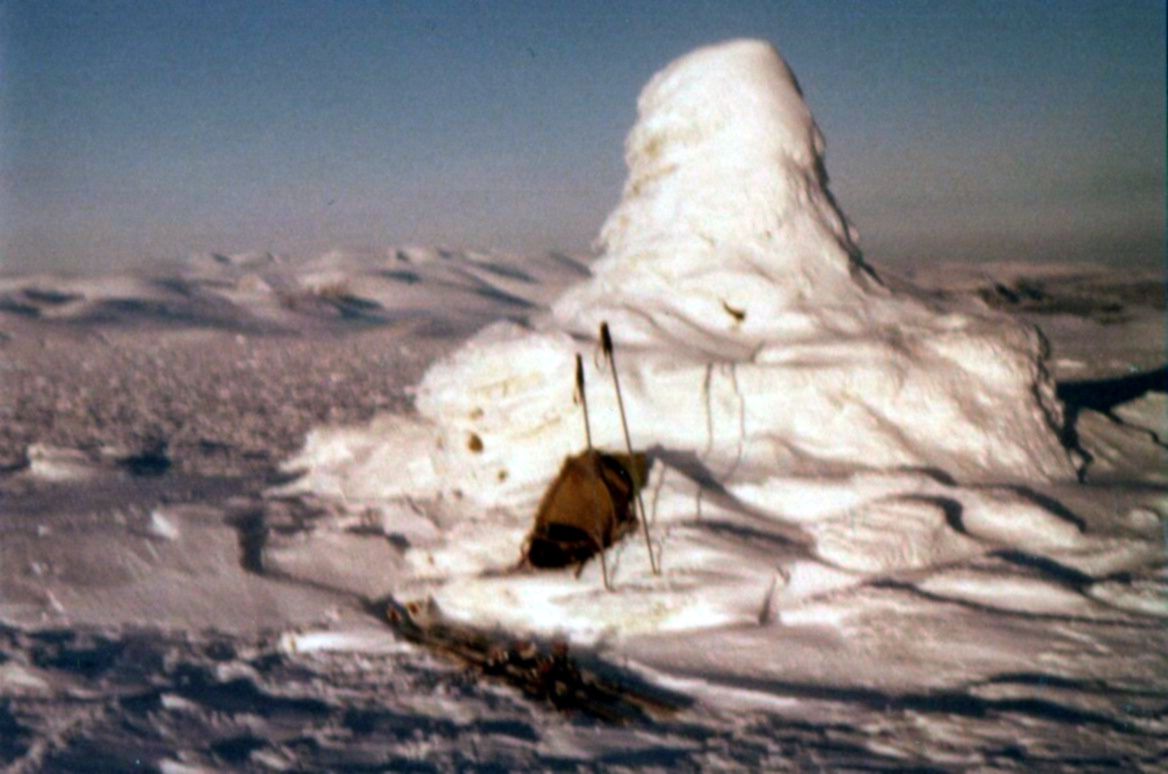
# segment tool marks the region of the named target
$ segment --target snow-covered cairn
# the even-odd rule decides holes
[[[573,401],[573,354],[585,352],[593,432],[598,446],[623,447],[610,378],[592,353],[599,323],[607,319],[614,334],[634,445],[670,459],[684,459],[717,482],[857,469],[938,468],[961,480],[1071,478],[1074,467],[1059,440],[1060,409],[1042,364],[1043,343],[1037,332],[981,307],[942,308],[907,291],[891,292],[863,262],[852,231],[827,189],[823,141],[791,71],[770,44],[743,39],[701,49],[671,64],[652,79],[639,97],[637,122],[627,140],[628,180],[621,200],[603,227],[594,277],[568,290],[529,330],[508,323],[492,326],[431,367],[417,390],[418,418],[384,417],[361,449],[351,443],[329,463],[329,437],[312,438],[302,460],[312,465],[313,488],[343,491],[349,498],[446,495],[484,506],[530,503],[583,441],[581,407]]]

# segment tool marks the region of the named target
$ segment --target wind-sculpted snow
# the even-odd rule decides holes
[[[736,41],[696,52],[670,65],[645,87],[628,145],[629,181],[601,236],[604,251],[593,272],[524,324],[495,323],[431,366],[415,390],[418,416],[383,416],[366,428],[321,429],[287,468],[308,472],[287,491],[324,494],[376,515],[386,530],[420,535],[417,524],[430,520],[438,536],[415,546],[409,557],[416,578],[432,581],[443,608],[463,619],[596,636],[719,625],[766,618],[764,600],[783,596],[782,564],[800,557],[860,576],[925,568],[985,553],[985,541],[1008,540],[1012,522],[1062,541],[1065,524],[1025,498],[1000,496],[993,516],[983,516],[985,496],[968,485],[1073,480],[1072,458],[1061,437],[1062,411],[1043,365],[1044,343],[1038,331],[972,303],[926,304],[921,293],[888,290],[864,262],[825,184],[823,142],[788,68],[767,43]],[[592,438],[602,448],[621,449],[623,440],[610,371],[596,356],[595,329],[605,319],[615,332],[633,444],[656,461],[647,495],[667,572],[654,578],[642,552],[618,548],[614,565],[627,591],[614,604],[570,579],[509,577],[533,508],[564,458],[584,445],[583,406],[573,395],[574,355],[584,353]],[[855,503],[825,512],[806,529],[788,515],[788,499],[824,476],[850,478]],[[969,511],[963,527],[954,522],[953,509]],[[927,473],[950,481],[940,492]]]
[[[486,323],[509,316],[520,319],[549,301],[548,293],[567,280],[589,275],[585,261],[558,253],[522,260],[512,256],[405,246],[384,250],[336,250],[308,260],[279,259],[268,254],[194,255],[184,264],[146,276],[133,274],[92,277],[64,277],[49,275],[0,277],[0,310],[26,319],[47,322],[128,326],[139,324],[215,328],[255,332],[296,331],[315,321],[374,324],[421,323],[429,333],[463,337]],[[435,298],[442,298],[441,309],[435,308]]]
[[[674,340],[722,359],[754,353],[765,341],[819,338],[821,333],[856,334],[867,328],[875,299],[888,295],[860,257],[854,232],[828,191],[824,162],[825,144],[789,68],[770,45],[759,41],[736,41],[692,52],[655,75],[638,99],[638,119],[625,144],[629,174],[621,200],[601,229],[600,244],[604,251],[595,280],[572,289],[555,304],[558,319],[572,329],[589,334],[606,318],[632,342]],[[901,323],[909,308],[889,313]]]

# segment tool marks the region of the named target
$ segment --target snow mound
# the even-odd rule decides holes
[[[874,574],[911,572],[960,560],[1000,540],[1017,538],[1055,547],[1077,546],[1079,528],[1010,490],[947,489],[936,482],[1016,482],[1074,478],[1074,465],[1059,439],[1062,413],[1043,363],[1045,344],[1038,332],[982,305],[942,307],[909,289],[892,292],[862,260],[853,233],[827,189],[823,141],[790,70],[768,43],[735,41],[695,52],[668,66],[645,87],[627,147],[630,180],[600,236],[604,254],[584,280],[523,321],[495,323],[431,366],[415,392],[417,416],[381,417],[367,427],[317,429],[290,467],[307,473],[284,492],[326,494],[354,512],[374,513],[388,534],[432,535],[410,549],[407,561],[447,615],[600,637],[605,632],[679,629],[768,620],[787,599],[860,582]],[[612,372],[595,348],[599,323],[611,325],[634,447],[647,451],[655,463],[646,498],[666,569],[663,577],[652,576],[643,547],[618,546],[609,562],[623,589],[618,603],[598,589],[598,567],[588,566],[581,582],[566,574],[510,575],[539,497],[566,457],[584,446],[584,414],[574,395],[574,359],[583,353],[593,442],[604,449],[624,447]],[[776,567],[783,557],[804,567],[791,594]],[[409,271],[443,262],[441,255],[401,253]],[[817,491],[816,483],[833,478],[846,484]],[[941,488],[942,499],[918,498]]]

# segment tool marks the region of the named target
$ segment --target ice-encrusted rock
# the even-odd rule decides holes
[[[652,79],[639,98],[639,118],[627,141],[629,180],[600,237],[604,252],[591,278],[568,290],[531,329],[511,324],[494,325],[431,367],[417,390],[418,419],[395,418],[381,433],[347,438],[318,433],[296,463],[311,468],[305,486],[362,498],[447,494],[486,507],[533,499],[560,466],[564,456],[583,447],[582,411],[573,398],[573,357],[585,352],[594,440],[601,446],[623,447],[610,377],[594,353],[597,324],[607,319],[618,343],[617,357],[635,444],[720,483],[784,473],[816,473],[853,469],[941,468],[960,480],[1070,478],[1074,468],[1057,435],[1062,415],[1044,366],[1041,335],[987,309],[944,309],[885,286],[863,262],[852,231],[827,189],[822,139],[790,70],[768,43],[746,40],[704,48],[676,61]]]
[[[696,346],[721,359],[730,353],[742,358],[764,341],[815,336],[828,326],[837,332],[862,332],[869,294],[885,295],[860,258],[853,233],[829,193],[823,160],[824,142],[792,73],[771,45],[745,39],[698,50],[668,66],[651,80],[638,100],[639,117],[625,144],[629,175],[621,201],[602,227],[600,242],[605,257],[596,265],[596,278],[570,291],[555,304],[556,317],[571,329],[592,334],[602,318],[635,342],[675,339],[683,346]]]

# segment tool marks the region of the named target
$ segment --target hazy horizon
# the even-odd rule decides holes
[[[265,251],[307,257],[327,250],[415,243],[526,253],[548,250],[587,251],[624,182],[623,139],[636,118],[636,96],[652,74],[691,49],[739,36],[768,39],[791,64],[827,141],[832,188],[872,261],[888,263],[930,260],[1088,260],[1116,265],[1152,264],[1163,259],[1165,211],[1165,6],[1161,3],[895,2],[881,3],[592,3],[329,3],[0,3],[0,270],[93,270],[173,260],[191,253]]]

